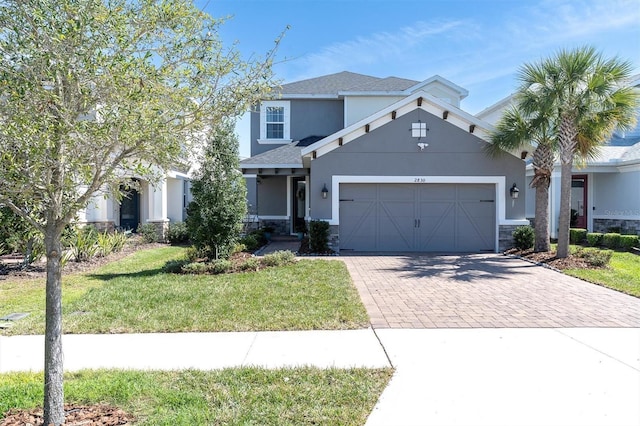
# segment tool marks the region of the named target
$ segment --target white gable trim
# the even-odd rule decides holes
[[[365,126],[369,124],[369,130],[372,131],[392,121],[391,112],[396,111],[396,119],[419,108],[441,118],[444,111],[449,111],[446,121],[468,132],[471,125],[475,125],[474,135],[488,142],[493,127],[487,123],[462,110],[423,91],[418,91],[370,116],[311,145],[302,149],[301,153],[303,157],[309,157],[315,150],[317,158],[339,147],[339,139],[342,138],[342,143],[345,144],[365,134]],[[422,106],[418,107],[416,102],[419,97],[423,98]]]

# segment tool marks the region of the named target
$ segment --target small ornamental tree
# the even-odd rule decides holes
[[[233,47],[226,49],[218,36],[221,21],[208,16],[187,0],[5,0],[0,3],[0,204],[8,207],[43,235],[47,260],[44,386],[44,424],[57,426],[64,423],[62,339],[61,235],[66,226],[97,192],[109,190],[118,197],[120,183],[133,176],[153,182],[170,166],[183,161],[202,132],[246,111],[275,85],[271,68],[273,50],[262,60],[244,61]]]
[[[225,258],[230,255],[234,244],[238,241],[246,212],[246,188],[244,180],[239,171],[238,141],[231,121],[211,130],[201,161],[201,166],[192,182],[192,190],[193,200],[188,207],[187,225],[191,239],[196,247],[206,256],[213,259]]]

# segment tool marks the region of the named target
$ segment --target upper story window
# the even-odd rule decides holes
[[[259,143],[270,144],[282,144],[291,142],[290,135],[290,101],[264,101],[261,103],[260,116],[260,136]]]

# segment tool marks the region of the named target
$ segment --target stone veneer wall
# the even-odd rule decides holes
[[[283,220],[262,220],[260,228],[263,228],[268,226],[274,228],[274,232],[272,232],[276,235],[290,235],[290,221],[287,219]]]
[[[611,219],[594,219],[593,222],[594,229],[593,232],[605,233],[610,232],[612,228],[618,228],[619,232],[623,234],[633,234],[640,235],[640,220],[633,220]]]
[[[169,224],[170,224],[169,220],[159,220],[157,221],[148,221],[147,223],[151,224],[156,228],[156,232],[158,236],[159,241],[166,241],[168,236]]]
[[[513,231],[521,225],[500,225],[499,230],[498,251],[503,252],[509,249],[514,247]]]
[[[329,232],[329,240],[328,244],[329,248],[336,252],[337,253],[339,253],[340,249],[339,238],[339,226],[337,225],[330,225]]]

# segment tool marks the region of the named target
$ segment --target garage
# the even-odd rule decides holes
[[[470,184],[426,183],[404,184],[366,183],[348,183],[340,185],[339,210],[339,226],[341,250],[403,252],[494,252],[496,248],[496,190],[494,184]]]

